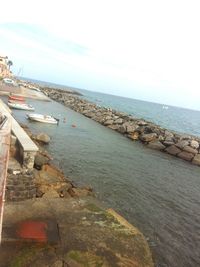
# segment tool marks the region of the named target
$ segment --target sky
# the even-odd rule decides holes
[[[26,77],[106,93],[155,102],[200,110],[200,36],[199,32],[200,22],[199,9],[200,11],[200,0],[190,0],[186,1],[172,0],[165,1],[161,0],[100,0],[76,0],[70,1],[66,0],[48,1],[6,0],[1,6],[0,27],[0,53],[8,56],[13,62],[12,72],[16,75],[20,74]]]

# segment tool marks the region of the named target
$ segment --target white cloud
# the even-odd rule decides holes
[[[128,89],[124,91],[119,89],[118,93],[135,97],[130,89],[136,85],[141,88],[147,88],[147,96],[151,95],[153,101],[163,89],[167,93],[166,101],[172,101],[175,105],[177,97],[181,95],[184,105],[188,104],[200,108],[199,104],[191,96],[196,94],[196,99],[200,97],[199,89],[200,85],[199,75],[200,71],[200,37],[198,33],[200,22],[199,12],[200,2],[195,0],[187,1],[172,0],[166,1],[155,0],[149,1],[145,0],[137,1],[131,0],[105,1],[79,0],[69,1],[63,0],[51,1],[27,1],[23,0],[13,1],[9,0],[1,4],[1,9],[9,12],[2,12],[0,22],[21,22],[37,24],[56,38],[74,42],[88,48],[88,54],[83,56],[67,53],[33,39],[28,39],[24,36],[5,30],[0,32],[1,36],[3,36],[24,49],[32,49],[36,52],[31,61],[38,60],[44,68],[48,56],[56,66],[61,65],[82,71],[87,75],[88,82],[87,84],[91,90],[90,75],[96,77],[100,76],[106,80],[110,79],[110,84],[125,84]],[[144,91],[136,97],[144,97]],[[46,61],[42,62],[41,53]],[[111,93],[113,89],[109,88]]]

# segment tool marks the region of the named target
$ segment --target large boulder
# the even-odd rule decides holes
[[[148,142],[150,143],[146,146],[152,149],[159,150],[164,150],[166,147],[159,141],[158,140],[154,141]]]
[[[165,137],[161,134],[158,136],[158,140],[163,142],[165,139]]]
[[[112,116],[106,116],[105,118],[105,122],[106,121],[112,120]]]
[[[169,146],[168,149],[167,147],[165,151],[170,154],[172,155],[176,155],[182,152],[181,150],[174,145]]]
[[[147,122],[141,120],[136,123],[140,126],[146,126],[147,124]]]
[[[180,140],[179,142],[175,144],[176,146],[182,149],[187,146],[188,146],[189,142],[188,140]]]
[[[88,109],[82,111],[83,116],[84,115],[87,115],[90,111],[91,110],[86,110]]]
[[[155,133],[150,133],[146,134],[144,133],[140,135],[140,140],[142,140],[144,142],[150,142],[156,139],[157,138],[157,134]]]
[[[104,124],[105,126],[112,125],[114,121],[112,120],[108,120],[104,122]]]
[[[49,164],[49,158],[39,153],[37,153],[35,157],[35,161],[34,162],[35,166],[37,169],[41,169],[43,165],[47,164],[48,162]]]
[[[144,129],[144,133],[146,134],[155,133],[151,127],[149,126],[145,126]]]
[[[47,134],[43,133],[39,133],[41,134],[36,135],[35,140],[41,142],[45,144],[48,144],[50,142],[50,138]]]
[[[194,154],[183,151],[181,152],[177,155],[177,156],[182,159],[189,161],[191,161],[194,156]]]
[[[139,139],[139,132],[135,131],[137,132],[133,132],[132,134],[128,135],[129,138],[133,140],[134,140],[134,141]]]
[[[166,130],[165,129],[164,136],[165,134],[165,139],[168,140],[173,138],[174,136],[174,134]]]
[[[126,132],[129,133],[133,133],[137,128],[137,126],[135,125],[128,125],[126,129]]]
[[[195,155],[195,156],[192,161],[193,164],[198,165],[200,166],[200,154],[199,154]]]
[[[123,134],[126,133],[126,127],[123,123],[123,125],[121,125],[118,127],[118,131]]]
[[[121,118],[119,118],[115,120],[114,123],[115,124],[122,124],[123,123],[123,119]]]
[[[180,139],[181,140],[191,140],[191,136],[190,136],[186,134],[185,134],[181,136]]]
[[[164,145],[169,146],[174,145],[175,144],[173,140],[167,141],[165,140],[163,143]]]
[[[124,122],[122,126],[124,127],[126,132],[129,134],[134,132],[138,127],[138,125],[133,122],[129,121],[125,121],[127,122]]]
[[[195,140],[191,140],[190,142],[190,146],[195,149],[198,149],[199,147],[199,142],[198,142]]]
[[[198,151],[195,149],[189,146],[185,146],[183,150],[189,153],[191,153],[195,155],[196,154],[198,154]]]
[[[120,126],[118,125],[112,124],[114,125],[108,125],[108,129],[109,128],[113,130],[118,130]]]

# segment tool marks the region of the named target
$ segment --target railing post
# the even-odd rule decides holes
[[[4,117],[3,121],[0,122],[0,244],[1,242],[2,234],[3,214],[4,210],[5,194],[6,183],[7,171],[8,164],[9,158],[10,141],[11,125],[11,119],[6,117]]]

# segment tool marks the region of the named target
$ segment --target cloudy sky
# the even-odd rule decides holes
[[[156,102],[191,108],[200,109],[200,35],[199,31],[200,25],[200,2],[192,0],[184,1],[175,0],[171,1],[157,0],[100,0],[76,0],[70,1],[66,0],[48,1],[7,0],[5,3],[1,3],[1,7],[0,28],[0,54],[5,54],[14,62],[13,71],[16,76],[23,68],[23,76],[86,89],[96,91]]]

